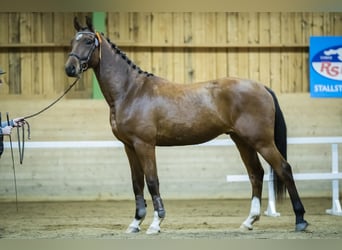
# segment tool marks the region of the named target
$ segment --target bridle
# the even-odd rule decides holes
[[[101,47],[100,45],[102,41],[100,34],[98,32],[82,31],[81,31],[76,33],[76,41],[78,36],[82,36],[84,34],[90,34],[94,36],[94,39],[91,47],[86,56],[82,57],[77,54],[73,52],[69,53],[69,57],[75,57],[79,62],[80,67],[81,69],[81,73],[87,70],[89,66],[88,64],[91,57],[96,48],[100,47],[99,48],[99,56],[101,60]]]

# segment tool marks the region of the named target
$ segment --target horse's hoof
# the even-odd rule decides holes
[[[245,231],[249,230],[247,231],[253,230],[253,228],[252,224],[244,223],[242,223],[240,227],[241,230]]]
[[[140,227],[137,227],[129,226],[126,231],[126,233],[139,233],[140,231]]]
[[[151,225],[146,232],[146,234],[150,235],[155,234],[161,233],[160,232],[160,227],[158,226],[153,226]]]
[[[253,230],[253,223],[254,223],[260,219],[260,215],[258,214],[254,215],[249,215],[247,219],[241,224],[240,229],[244,229],[244,230],[248,229],[249,230]]]
[[[304,221],[304,222],[296,224],[295,231],[298,232],[305,231],[309,224],[307,221]]]
[[[158,211],[154,211],[154,217],[152,223],[146,232],[146,234],[152,235],[150,234],[156,234],[160,233],[160,225],[164,218],[165,217],[160,218],[158,214]]]

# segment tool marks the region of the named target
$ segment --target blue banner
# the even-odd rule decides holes
[[[310,58],[309,62],[310,68],[310,91],[311,97],[324,98],[342,98],[342,36],[319,36],[315,37],[310,37]]]

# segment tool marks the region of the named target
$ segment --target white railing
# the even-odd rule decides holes
[[[342,216],[341,205],[339,199],[339,179],[342,179],[342,172],[339,172],[338,159],[338,144],[342,144],[342,137],[295,137],[291,138],[288,138],[288,144],[331,144],[332,160],[331,172],[327,173],[310,173],[294,174],[294,180],[332,180],[332,208],[325,211],[330,214]],[[118,141],[47,141],[45,142],[41,141],[35,142],[29,141],[25,143],[25,148],[42,148],[46,149],[67,148],[94,148],[123,147],[122,143]],[[268,181],[268,207],[264,214],[270,216],[279,216],[280,214],[276,212],[275,199],[271,170],[268,175],[264,176],[264,181]],[[235,145],[231,139],[217,139],[195,146],[231,146]],[[244,182],[249,181],[248,175],[226,175],[226,182]],[[19,143],[13,142],[13,148],[17,148]],[[5,147],[10,147],[9,143],[5,141]]]

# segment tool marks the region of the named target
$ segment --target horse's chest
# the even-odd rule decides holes
[[[112,120],[111,123],[111,127],[113,132],[116,133],[118,132],[117,122],[114,120]]]
[[[127,132],[125,128],[124,124],[123,124],[116,120],[114,116],[113,115],[111,121],[111,125],[112,131],[113,133],[116,138],[124,143],[129,143],[130,141],[128,137]]]
[[[111,120],[111,125],[112,131],[115,137],[119,140],[123,142],[126,141],[125,138],[123,131],[120,128],[115,120],[113,120],[112,122]]]
[[[113,132],[116,137],[118,137],[118,124],[116,120],[116,116],[114,111],[112,110],[111,109],[110,116],[110,124]]]

